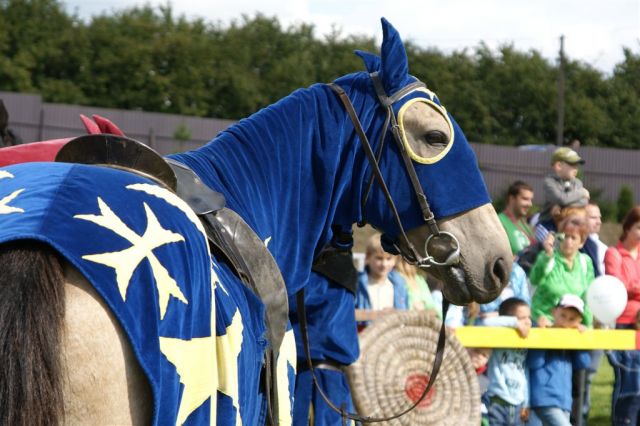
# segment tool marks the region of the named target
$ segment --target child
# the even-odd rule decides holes
[[[488,406],[487,417],[491,426],[520,426],[529,419],[529,397],[528,372],[526,366],[527,349],[494,349],[491,355],[488,366],[487,373],[489,380],[488,388],[484,399]],[[483,324],[489,326],[514,327],[522,337],[527,337],[531,327],[531,312],[528,304],[524,301],[515,297],[507,299],[501,303],[498,311],[499,315],[483,319]]]
[[[576,177],[578,172],[578,165],[585,162],[575,151],[567,147],[560,147],[554,151],[551,160],[551,166],[553,173],[546,176],[543,184],[544,194],[544,205],[539,217],[539,226],[536,227],[536,235],[540,241],[543,241],[547,231],[556,231],[554,219],[555,214],[565,207],[585,207],[589,200],[589,192],[584,188],[581,180]]]
[[[570,426],[570,415],[572,404],[572,371],[587,368],[590,363],[590,357],[588,351],[557,350],[529,350],[527,361],[530,376],[530,405],[544,425],[565,426]],[[585,311],[585,305],[583,300],[574,294],[564,294],[553,311],[553,322],[555,327],[580,329]]]
[[[365,326],[368,322],[397,309],[408,309],[408,301],[406,283],[400,274],[393,270],[396,263],[397,257],[384,251],[380,242],[380,234],[376,233],[367,241],[365,260],[365,271],[359,275],[356,297],[356,308],[355,315],[360,327]]]
[[[532,299],[532,317],[539,327],[546,327],[551,325],[552,317],[552,310],[564,294],[573,294],[580,297],[586,302],[586,291],[594,278],[593,265],[590,258],[586,254],[578,252],[586,239],[588,231],[584,220],[576,216],[570,216],[560,222],[559,228],[561,233],[555,235],[550,233],[543,243],[544,251],[540,252],[531,270],[529,277],[531,284],[537,287]],[[588,307],[582,316],[584,325],[590,327],[592,323],[592,315]]]

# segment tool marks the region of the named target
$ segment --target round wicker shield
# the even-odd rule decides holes
[[[399,413],[414,404],[422,394],[427,384],[434,361],[439,331],[441,322],[422,311],[405,311],[388,315],[374,322],[360,334],[361,355],[357,362],[348,367],[347,372],[356,408],[361,415],[372,417],[386,417]],[[476,426],[480,424],[480,393],[477,377],[466,350],[454,336],[448,333],[443,361],[435,383],[429,393],[416,408],[398,419],[387,423],[394,425],[471,425]]]

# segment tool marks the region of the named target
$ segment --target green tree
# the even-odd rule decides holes
[[[171,104],[169,79],[162,67],[163,61],[152,55],[159,40],[165,40],[166,34],[171,31],[173,23],[171,18],[165,19],[157,14],[149,7],[129,9],[111,16],[104,15],[94,18],[88,28],[89,38],[92,46],[90,64],[93,81],[87,86],[87,90],[94,102],[100,106],[131,109],[140,109],[152,111],[170,111]]]
[[[379,45],[368,35],[343,35],[339,29],[319,38],[313,26],[303,23],[284,28],[276,18],[262,15],[243,16],[228,25],[174,15],[171,7],[134,7],[95,17],[86,22],[66,13],[61,0],[0,0],[0,90],[41,93],[47,101],[235,119],[244,117],[300,88],[319,82],[329,82],[346,73],[364,70],[361,60],[352,52],[358,49],[376,53]],[[536,51],[520,52],[508,43],[493,51],[484,44],[446,54],[433,47],[420,47],[410,40],[405,43],[411,72],[435,91],[472,141],[507,145],[542,144],[555,142],[557,66],[547,61]],[[577,138],[587,145],[640,149],[640,43],[635,49],[623,48],[624,59],[609,77],[579,61],[567,60],[565,139]]]
[[[25,92],[40,92],[46,101],[73,103],[81,103],[87,100],[78,82],[86,79],[88,45],[83,26],[77,18],[66,14],[61,2],[53,0],[0,0],[0,89]]]
[[[610,88],[609,95],[604,102],[611,119],[610,139],[604,142],[608,145],[623,148],[640,148],[640,52],[634,53],[628,48],[624,48],[624,61],[616,66],[612,77],[609,83]]]
[[[610,91],[609,84],[604,78],[601,72],[590,67],[573,61],[568,61],[566,68],[566,91],[565,122],[564,133],[566,142],[576,138],[586,145],[608,145],[611,140],[611,133],[615,126],[615,122],[608,109],[606,104]]]

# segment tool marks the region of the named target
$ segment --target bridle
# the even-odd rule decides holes
[[[404,146],[400,127],[393,111],[393,104],[413,92],[426,86],[423,82],[417,81],[407,85],[391,96],[387,96],[377,72],[370,74],[379,102],[386,111],[386,116],[380,137],[377,153],[375,154],[350,100],[343,88],[334,83],[328,85],[338,96],[345,108],[355,128],[368,161],[372,169],[372,173],[365,186],[365,190],[361,200],[361,209],[364,215],[366,203],[375,179],[383,193],[399,228],[404,247],[395,241],[391,241],[393,248],[408,262],[424,269],[434,266],[443,267],[450,267],[460,262],[460,243],[453,234],[440,230],[421,185],[414,166]],[[425,256],[421,255],[407,235],[394,202],[380,170],[379,165],[389,125],[394,139],[397,145],[422,213],[422,218],[428,226],[430,233],[424,244]],[[443,299],[443,320],[439,335],[434,362],[429,381],[422,394],[414,404],[401,412],[388,417],[365,417],[337,407],[322,390],[316,377],[311,357],[307,331],[306,316],[304,305],[304,288],[297,293],[297,307],[303,346],[309,370],[312,376],[312,380],[320,395],[328,406],[341,415],[344,424],[348,419],[365,423],[384,422],[399,418],[417,407],[429,392],[434,384],[444,356],[445,337],[445,328],[444,321],[450,303]],[[438,246],[442,256],[430,255],[430,249]]]
[[[422,268],[427,268],[433,266],[451,266],[459,263],[460,251],[459,241],[453,234],[440,230],[421,185],[414,166],[406,150],[402,141],[401,129],[393,111],[393,104],[420,88],[427,87],[422,81],[416,81],[406,86],[391,96],[387,96],[377,73],[370,73],[380,104],[386,109],[386,117],[381,133],[376,156],[373,152],[371,146],[348,96],[342,88],[333,82],[328,86],[337,94],[345,107],[358,134],[367,159],[372,169],[372,173],[366,185],[361,201],[361,211],[364,212],[367,201],[375,179],[384,195],[400,231],[400,235],[406,248],[405,250],[396,242],[391,242],[393,248],[408,262]],[[398,148],[422,213],[422,217],[429,229],[431,235],[426,239],[424,248],[425,256],[421,255],[409,239],[404,228],[398,212],[379,167],[387,132],[390,124],[393,138]],[[439,259],[429,254],[431,245],[437,243],[449,249],[445,257]],[[365,224],[364,218],[359,224]]]

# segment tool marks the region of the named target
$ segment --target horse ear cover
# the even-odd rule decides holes
[[[379,72],[381,65],[381,61],[380,57],[374,54],[365,51],[357,50],[354,53],[362,59],[368,72],[371,73],[375,72]]]
[[[413,82],[416,79],[409,75],[408,60],[405,48],[398,32],[385,18],[381,18],[383,33],[383,39],[381,49],[381,63],[380,76],[384,86],[387,96],[391,96],[400,89]]]

